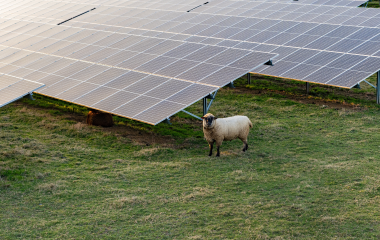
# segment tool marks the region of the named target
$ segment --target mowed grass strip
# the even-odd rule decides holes
[[[33,103],[25,100],[0,108],[0,239],[185,239],[376,239],[380,237],[380,215],[378,210],[380,202],[380,156],[379,111],[377,107],[363,108],[359,110],[347,108],[333,108],[317,105],[300,103],[281,95],[272,93],[255,95],[248,89],[238,95],[234,89],[221,89],[210,111],[218,117],[248,115],[254,126],[249,135],[249,150],[245,153],[241,152],[242,144],[239,140],[222,143],[220,158],[208,157],[208,145],[203,138],[200,124],[183,114],[173,117],[173,125],[160,124],[154,127],[118,118],[117,131],[89,126],[73,119],[85,119],[84,109],[64,111],[66,107],[41,96]],[[145,144],[131,136],[118,133],[124,129],[131,128],[152,134],[152,138],[160,139],[164,135],[172,134],[174,144],[168,145],[158,140],[152,144]],[[199,115],[202,110],[200,102],[187,109]],[[243,88],[244,83],[241,79],[236,85]]]

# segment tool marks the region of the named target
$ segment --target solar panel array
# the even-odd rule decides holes
[[[47,86],[41,90],[37,91],[38,93],[152,124],[156,124],[202,98],[266,62],[277,55],[227,47],[193,43],[182,41],[150,36],[140,36],[129,33],[116,33],[109,31],[78,28],[19,20],[6,20],[0,23],[2,33],[0,45],[1,54],[0,63],[0,72],[26,79],[37,81]]]
[[[119,15],[121,10],[117,10],[115,6],[103,6],[96,15],[104,16],[94,24],[91,14],[70,21],[67,25],[90,28],[94,26],[114,29],[118,31],[130,31],[140,36],[149,35],[159,36],[163,34],[170,39],[180,39],[188,42],[205,43],[217,46],[222,46],[276,53],[280,55],[276,60],[274,66],[266,66],[255,71],[258,73],[348,88],[352,87],[379,69],[378,49],[380,17],[380,12],[376,9],[370,9],[335,6],[319,6],[301,3],[279,3],[274,5],[267,2],[235,1],[213,1],[188,13],[166,11],[163,17],[153,11],[137,7],[145,3],[132,2],[126,10],[135,13],[125,18]]]
[[[0,30],[0,73],[43,83],[46,87],[36,92],[49,96],[152,124],[156,124],[250,71],[270,75],[350,88],[380,69],[380,48],[376,46],[380,39],[380,12],[376,9],[353,8],[363,2],[345,0],[337,1],[314,0],[286,1],[240,1],[218,0],[208,2],[200,1],[129,1],[122,0],[109,2],[101,1],[83,1],[79,4],[73,1],[22,1],[8,2],[1,7]],[[273,66],[261,65],[276,56]]]

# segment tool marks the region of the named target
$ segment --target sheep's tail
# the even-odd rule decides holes
[[[252,122],[248,119],[249,127],[250,128],[254,127],[253,126]]]

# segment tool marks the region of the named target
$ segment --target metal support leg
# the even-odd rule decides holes
[[[207,97],[203,98],[203,116],[207,114],[207,109],[208,111],[207,106],[207,98],[205,98]]]
[[[217,89],[213,94],[210,93],[209,95],[204,98],[203,99],[203,116],[207,114],[215,98],[218,91]],[[203,121],[203,119],[194,114],[191,113],[185,110],[183,110],[181,111],[202,121]],[[210,101],[208,104],[207,99],[210,99]]]
[[[33,97],[33,93],[29,93],[27,96],[29,99],[34,101],[35,99]]]
[[[378,71],[377,74],[377,81],[376,96],[376,100],[377,104],[380,104],[380,71]]]
[[[167,118],[167,120],[166,118],[164,122],[167,124],[172,125],[171,121],[170,123],[170,118]]]
[[[308,95],[310,91],[310,83],[308,82],[306,82],[306,94]]]
[[[249,73],[247,73],[247,84],[249,84],[250,86],[251,82],[251,74]]]

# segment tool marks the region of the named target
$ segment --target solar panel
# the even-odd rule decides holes
[[[277,54],[269,54],[257,53],[261,62],[244,62],[244,55],[255,55],[253,51],[233,49],[222,47],[215,47],[205,44],[187,44],[183,41],[119,34],[116,38],[111,38],[112,33],[92,33],[85,29],[80,29],[62,34],[62,29],[56,30],[49,29],[43,32],[43,36],[55,36],[40,40],[28,47],[29,51],[21,51],[15,50],[3,58],[2,62],[16,64],[15,69],[9,67],[9,71],[26,76],[33,76],[48,85],[38,93],[90,107],[94,105],[99,109],[153,124],[158,122],[151,122],[155,119],[162,120],[188,105],[165,100],[180,92],[194,85],[205,88],[208,92],[200,91],[201,95],[193,94],[189,97],[194,102],[214,91],[219,87],[227,84],[241,75],[273,58]],[[199,69],[203,66],[216,66],[205,75],[194,78],[193,74],[189,75],[188,70]],[[109,101],[128,95],[131,100],[120,104]],[[199,81],[215,71],[217,77],[204,79],[205,84],[195,84]],[[150,112],[156,111],[160,109],[157,119],[150,116]],[[240,63],[232,67],[226,66],[240,59]],[[233,77],[229,77],[221,72],[224,68]],[[208,86],[213,81],[217,85],[213,87]],[[196,52],[202,48],[206,52]],[[106,65],[99,65],[95,62],[100,62]],[[212,63],[203,63],[208,60]],[[103,48],[110,45],[109,49]],[[59,44],[57,41],[64,41]],[[102,105],[107,109],[102,109]],[[144,110],[148,111],[143,114]]]
[[[26,80],[22,80],[22,79],[7,75],[1,75],[0,78],[0,107],[2,107],[23,97],[44,86],[44,84]]]
[[[358,78],[375,68],[360,64],[377,52],[367,37],[374,43],[380,32],[366,27],[372,18],[376,23],[378,12],[349,7],[341,7],[357,3],[345,0],[339,2],[312,0],[271,4],[279,1],[212,1],[204,6],[203,1],[178,1],[169,3],[163,0],[150,1],[131,1],[99,2],[92,6],[90,1],[78,3],[46,1],[42,6],[33,2],[25,4],[22,12],[16,7],[0,11],[4,13],[3,17],[10,16],[18,21],[5,20],[0,23],[5,56],[1,61],[0,72],[12,73],[45,83],[47,87],[40,89],[40,93],[149,123],[155,124],[228,83],[250,71],[279,76],[329,84],[338,82],[343,87],[350,87],[353,81],[336,78],[352,72]],[[53,25],[93,8],[97,9],[57,26]],[[258,67],[279,54],[274,66]],[[341,21],[340,25],[328,23],[337,18]],[[123,96],[130,100],[115,102]],[[24,58],[28,58],[32,61],[28,65]],[[26,21],[20,18],[31,17]],[[40,57],[31,53],[45,55]]]

